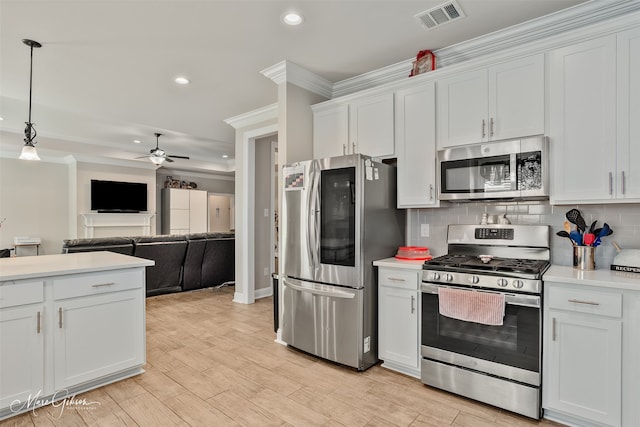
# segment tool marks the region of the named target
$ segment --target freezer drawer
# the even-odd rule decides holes
[[[283,299],[282,316],[282,338],[288,345],[323,358],[362,370],[362,355],[365,344],[363,340],[363,289],[354,289],[314,283],[284,277],[282,284]]]

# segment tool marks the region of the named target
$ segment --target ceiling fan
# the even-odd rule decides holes
[[[142,156],[137,158],[149,158],[151,162],[157,165],[161,165],[165,161],[170,162],[174,162],[173,158],[182,159],[190,159],[186,156],[172,155],[167,154],[164,150],[160,149],[158,145],[158,139],[163,134],[159,133],[153,133],[156,137],[156,147],[151,149],[148,155]]]

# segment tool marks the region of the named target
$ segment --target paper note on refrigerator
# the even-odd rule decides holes
[[[299,165],[295,166],[287,166],[283,168],[284,183],[283,186],[285,191],[300,190],[304,189],[305,174],[304,165]]]

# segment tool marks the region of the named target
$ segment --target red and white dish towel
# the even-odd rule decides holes
[[[439,313],[444,316],[464,321],[468,321],[488,325],[498,326],[503,325],[503,321],[505,313],[505,294],[475,291],[471,291],[440,287],[438,292],[439,296]]]

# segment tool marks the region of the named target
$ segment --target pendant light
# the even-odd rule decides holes
[[[19,159],[28,160],[40,160],[35,147],[36,141],[34,141],[37,133],[31,120],[32,96],[32,81],[33,59],[33,48],[39,48],[42,46],[39,42],[27,39],[23,39],[22,42],[30,47],[31,52],[30,59],[30,70],[29,93],[29,115],[24,132],[25,136],[25,144],[22,149]]]

